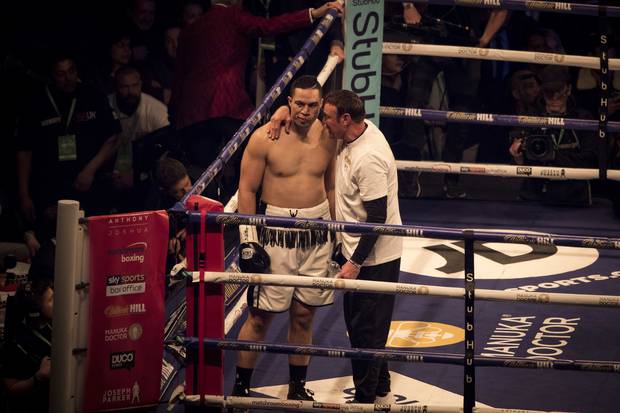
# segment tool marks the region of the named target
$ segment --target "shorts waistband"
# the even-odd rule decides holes
[[[322,218],[329,217],[329,204],[327,200],[325,200],[319,204],[312,207],[304,208],[285,208],[266,204],[265,215],[280,216],[299,218]]]

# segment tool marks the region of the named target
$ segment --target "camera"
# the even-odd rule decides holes
[[[545,162],[546,161],[553,161],[555,158],[555,143],[551,135],[543,134],[532,134],[524,137],[521,149],[526,159],[533,161]]]

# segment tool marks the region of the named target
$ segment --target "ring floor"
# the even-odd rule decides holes
[[[620,361],[620,309],[502,302],[477,301],[475,307],[475,327],[476,353],[496,357],[544,357],[555,359]],[[620,252],[615,251],[564,247],[536,248],[518,244],[477,244],[475,262],[476,288],[500,289],[517,288],[526,291],[587,294],[620,295]],[[609,202],[598,198],[590,208],[556,208],[535,203],[474,200],[400,199],[403,223],[414,225],[543,232],[614,237],[620,237],[620,222],[613,217]],[[476,397],[478,406],[599,413],[616,411],[620,403],[620,374],[606,373],[486,367],[476,369]],[[464,300],[436,297],[398,296],[387,346],[403,350],[454,353],[463,353]],[[462,405],[463,371],[461,366],[392,362],[390,366],[393,390],[398,404]],[[463,287],[463,250],[458,242],[406,238],[399,281],[430,285]],[[349,360],[315,357],[309,366],[307,387],[315,391],[315,399],[326,402],[342,402],[352,398],[353,390]],[[254,396],[286,398],[288,371],[286,356],[265,354],[259,358],[252,384]],[[339,347],[349,347],[342,315],[342,295],[337,293],[334,305],[317,310],[314,325],[314,344]],[[266,342],[286,342],[288,323],[287,314],[281,314],[273,321]],[[233,352],[225,352],[225,393],[231,390],[236,356]],[[228,338],[235,338],[239,328],[233,328]]]

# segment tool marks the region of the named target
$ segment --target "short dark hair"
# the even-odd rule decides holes
[[[137,74],[141,79],[141,76],[140,71],[135,67],[130,65],[126,65],[124,66],[123,66],[118,69],[117,70],[114,75],[115,79],[118,80],[121,76],[133,74]]]
[[[49,70],[51,74],[55,71],[58,64],[65,61],[70,61],[74,63],[72,64],[76,65],[76,60],[73,54],[67,51],[55,51],[51,56],[49,66]]]
[[[166,190],[172,188],[175,184],[188,175],[187,169],[185,167],[181,162],[173,158],[164,155],[157,163],[156,172],[155,177],[158,185]]]
[[[360,122],[364,120],[365,116],[364,102],[362,100],[358,95],[351,91],[347,90],[337,90],[329,93],[325,98],[324,103],[334,105],[337,109],[337,113],[339,117],[346,113],[349,114],[354,122]]]
[[[322,86],[318,81],[316,76],[304,75],[294,80],[291,85],[289,95],[292,97],[294,93],[295,89],[315,89],[319,91],[320,96],[322,96]]]

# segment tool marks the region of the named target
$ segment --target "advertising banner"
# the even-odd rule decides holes
[[[159,398],[163,351],[165,267],[168,239],[168,216],[163,210],[119,215],[89,217],[88,232],[90,253],[89,322],[89,334],[87,354],[87,376],[84,398],[84,411],[112,410],[156,404]]]
[[[372,121],[375,125],[379,126],[379,117],[383,39],[383,28],[384,2],[380,0],[347,0],[345,18],[345,54],[347,58],[345,62],[343,89],[352,91],[359,95],[365,104],[366,117]]]

